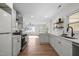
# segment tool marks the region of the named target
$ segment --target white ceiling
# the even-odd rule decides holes
[[[69,17],[69,23],[79,22],[79,10],[78,12],[74,14]]]
[[[60,3],[14,3],[14,9],[18,11],[23,15],[23,17],[25,17],[25,18],[33,18],[32,20],[36,21],[35,20],[41,20],[42,19],[43,21],[40,22],[48,22],[48,19],[51,18],[57,12],[57,10],[61,9],[64,6],[68,4],[65,4],[63,3],[63,4]],[[59,5],[62,5],[61,8],[58,8]],[[40,18],[42,18],[40,19]],[[44,20],[46,20],[44,21]],[[46,18],[47,18],[47,19]]]
[[[69,17],[71,19],[79,19],[79,11]]]

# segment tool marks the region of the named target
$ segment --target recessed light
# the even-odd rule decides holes
[[[46,18],[48,18],[48,16],[43,16]]]
[[[34,18],[34,16],[31,16],[31,18]]]

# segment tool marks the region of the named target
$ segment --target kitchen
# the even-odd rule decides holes
[[[0,23],[1,21],[0,25],[1,29],[0,27],[0,56],[18,56],[20,52],[21,52],[25,49],[27,49],[28,41],[28,37],[31,36],[37,36],[39,37],[39,41],[41,45],[43,45],[50,44],[50,45],[56,52],[59,56],[79,56],[79,36],[78,38],[79,34],[79,23],[78,25],[79,21],[79,3],[0,3]]]

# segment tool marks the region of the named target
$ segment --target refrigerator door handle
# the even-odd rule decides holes
[[[10,34],[12,32],[3,32],[5,33],[0,33],[1,34]]]

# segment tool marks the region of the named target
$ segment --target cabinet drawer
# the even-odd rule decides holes
[[[66,39],[62,39],[62,43],[67,45],[71,47],[72,47],[72,42]]]

